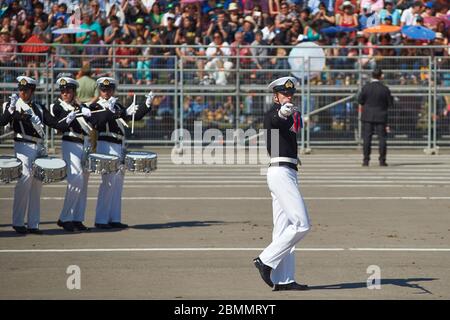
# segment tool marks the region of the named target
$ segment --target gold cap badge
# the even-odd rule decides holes
[[[286,81],[285,86],[284,84],[285,88],[290,89],[294,87],[294,86],[293,82],[289,79],[290,80]]]

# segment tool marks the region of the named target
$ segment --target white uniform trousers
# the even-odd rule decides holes
[[[25,213],[28,212],[27,224],[28,228],[39,228],[40,216],[40,198],[42,186],[42,182],[39,180],[33,177],[32,168],[33,162],[37,157],[39,152],[39,148],[37,144],[20,142],[14,142],[14,145],[16,157],[22,161],[22,175],[15,187],[13,207],[12,222],[13,226],[24,226]]]
[[[274,225],[272,243],[263,251],[259,257],[263,263],[273,268],[271,277],[273,284],[287,284],[295,281],[295,256],[294,254],[295,246],[306,234],[310,228],[309,217],[301,194],[298,189],[297,170],[283,166],[273,166],[268,168],[267,176],[267,180],[273,201],[273,219]]]
[[[122,193],[124,181],[124,171],[119,169],[116,173],[104,174],[102,176],[102,181],[100,185],[97,202],[95,223],[102,224],[107,224],[111,222],[121,222],[121,207]],[[113,155],[121,158],[122,154],[122,145],[98,140],[96,152],[102,154]]]
[[[67,181],[68,183],[65,196],[64,204],[59,218],[62,222],[73,221],[78,221],[83,222],[85,218],[85,214],[87,197],[87,190],[89,177],[89,173],[83,170],[82,162],[84,149],[83,144],[62,140],[62,154],[67,166]]]

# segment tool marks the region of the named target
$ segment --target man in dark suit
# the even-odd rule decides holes
[[[361,118],[362,124],[363,146],[363,151],[364,157],[362,166],[367,166],[369,165],[373,132],[376,132],[379,140],[379,162],[380,166],[387,166],[386,160],[387,146],[386,142],[387,132],[388,109],[393,107],[393,100],[390,89],[380,82],[383,77],[383,71],[377,68],[372,73],[372,78],[371,82],[365,85],[362,89],[358,99],[358,103],[362,109],[362,114]]]

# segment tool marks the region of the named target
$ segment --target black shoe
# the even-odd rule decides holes
[[[15,233],[22,234],[26,234],[27,232],[27,228],[24,226],[13,226],[13,229],[17,232]]]
[[[36,228],[28,228],[27,231],[28,233],[33,234],[42,235],[43,233],[40,229]]]
[[[287,284],[275,284],[273,291],[290,291],[288,290],[297,291],[304,291],[309,290],[308,286],[307,285],[299,284],[295,282]]]
[[[362,166],[365,167],[369,166],[369,162],[367,161],[363,161]]]
[[[381,166],[387,167],[389,165],[385,162],[383,161],[378,164]]]
[[[103,224],[95,223],[95,227],[99,229],[112,229],[112,227],[108,224]]]
[[[73,226],[75,230],[82,231],[89,231],[89,228],[84,225],[81,221],[72,221]]]
[[[271,267],[266,265],[261,261],[259,257],[255,259],[254,258],[253,262],[256,268],[258,269],[263,280],[268,286],[273,287],[273,284],[270,277],[271,275],[272,268]]]
[[[58,220],[57,225],[61,227],[66,231],[70,232],[74,232],[74,230],[75,230],[72,222],[70,221],[63,222],[60,220]]]
[[[124,224],[120,222],[112,222],[108,224],[112,227],[111,228],[125,229],[129,227],[128,226],[127,224]]]

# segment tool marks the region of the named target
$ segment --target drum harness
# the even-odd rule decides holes
[[[78,138],[83,140],[83,153],[82,157],[81,162],[86,169],[86,164],[88,160],[88,157],[91,151],[91,143],[89,139],[91,133],[93,129],[86,121],[83,117],[76,117],[75,121],[76,120],[84,132],[86,134],[79,134],[74,132],[72,127],[68,129],[71,131],[63,132],[63,136],[73,137]],[[73,106],[73,105],[62,100],[59,97],[58,100],[62,108],[67,112],[71,112],[80,109],[80,105]],[[54,104],[51,104],[50,108],[50,112],[54,117],[54,109],[53,111]]]
[[[116,139],[121,140],[122,144],[122,150],[121,154],[119,158],[120,164],[121,162],[120,170],[124,171],[125,170],[124,166],[126,151],[127,147],[125,141],[125,127],[128,127],[127,123],[121,118],[115,119],[115,120],[119,128],[122,133],[122,135],[111,132],[110,131],[108,123],[106,123],[106,132],[99,132],[99,136],[107,136],[112,137]],[[103,107],[104,109],[108,109],[109,101],[102,98],[101,97],[97,103]]]

